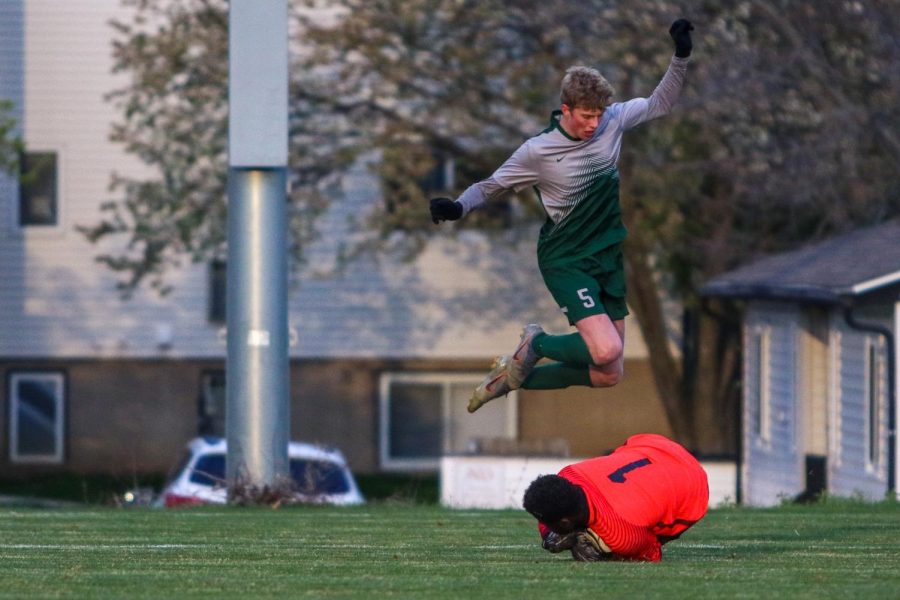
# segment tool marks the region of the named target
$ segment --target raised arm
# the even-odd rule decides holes
[[[669,33],[675,45],[675,53],[664,76],[649,98],[637,98],[620,104],[619,108],[624,129],[629,129],[639,124],[668,114],[680,96],[692,48],[692,42],[690,33],[693,29],[692,23],[685,19],[678,19],[670,26]]]

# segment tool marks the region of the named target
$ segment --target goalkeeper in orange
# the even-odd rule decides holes
[[[662,544],[677,538],[706,514],[709,497],[707,475],[697,460],[683,446],[657,434],[640,434],[631,437],[611,454],[569,465],[555,475],[542,475],[532,482],[524,494],[524,509],[537,519],[543,548],[551,552],[571,551],[574,559],[583,561],[618,560],[660,561]]]

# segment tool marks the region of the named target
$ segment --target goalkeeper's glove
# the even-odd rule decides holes
[[[590,529],[575,532],[575,542],[570,549],[574,560],[585,562],[596,562],[611,559],[613,556],[609,549],[596,534]]]
[[[438,224],[443,221],[454,221],[460,219],[463,214],[463,209],[461,204],[449,198],[440,197],[442,198],[434,198],[430,200],[430,210],[433,223]]]
[[[563,535],[550,531],[542,541],[542,548],[552,553],[558,553],[572,548],[575,543],[575,532],[571,532],[567,534]]]
[[[689,20],[681,18],[672,23],[669,33],[675,44],[675,56],[682,58],[690,56],[692,49],[692,41],[690,33],[694,28]]]

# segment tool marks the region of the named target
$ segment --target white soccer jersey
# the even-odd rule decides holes
[[[542,229],[537,251],[543,264],[587,256],[623,240],[625,233],[619,206],[617,164],[624,132],[641,123],[667,114],[680,95],[688,59],[673,57],[665,75],[649,98],[637,98],[624,102],[611,104],[604,112],[598,127],[590,139],[582,140],[572,138],[559,125],[560,111],[553,112],[550,126],[541,133],[522,144],[504,164],[499,167],[490,178],[470,186],[459,198],[465,214],[489,200],[509,190],[520,190],[530,186],[534,188],[547,214],[547,221]]]

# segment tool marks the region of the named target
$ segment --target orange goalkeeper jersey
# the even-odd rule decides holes
[[[625,444],[606,456],[591,459],[565,467],[558,475],[583,488],[587,498],[590,512],[589,526],[618,557],[635,560],[658,561],[661,557],[661,544],[679,536],[707,513],[709,497],[707,475],[697,460],[680,445],[660,435],[642,434],[630,437]]]

